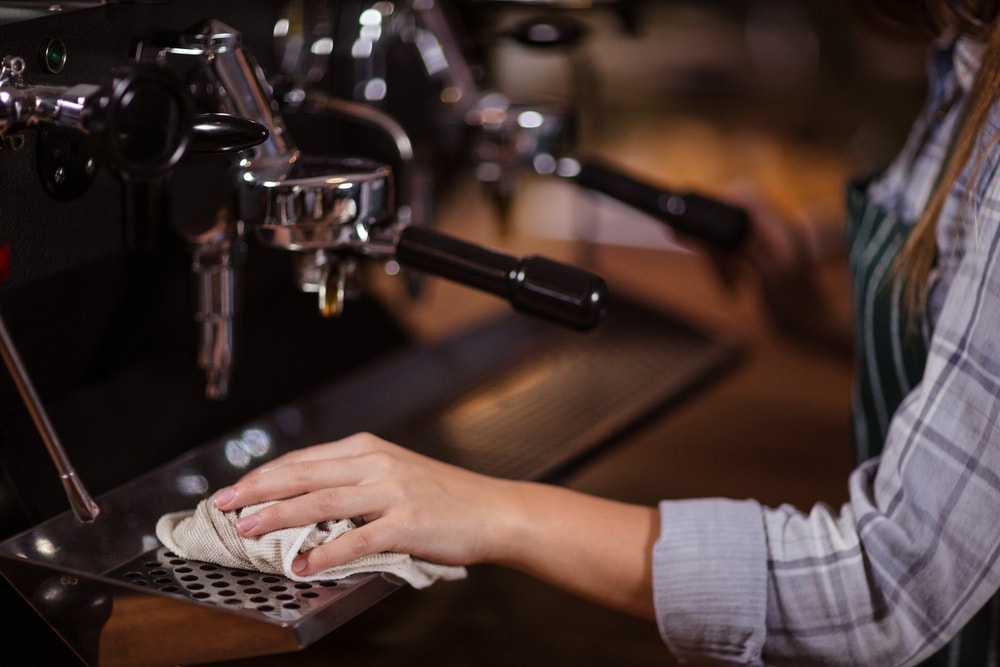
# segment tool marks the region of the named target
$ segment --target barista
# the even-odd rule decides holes
[[[902,152],[883,174],[850,190],[847,256],[854,281],[858,375],[853,404],[858,465],[848,479],[850,499],[838,510],[819,505],[806,514],[789,507],[767,508],[752,500],[704,499],[663,502],[657,508],[626,504],[540,484],[490,478],[431,460],[365,433],[287,454],[219,492],[214,501],[225,511],[270,499],[285,499],[239,522],[245,536],[333,518],[363,516],[364,526],[297,558],[294,568],[307,574],[378,551],[400,551],[445,564],[497,563],[515,568],[591,600],[657,621],[665,644],[680,658],[724,664],[792,664],[907,665],[925,662],[983,666],[990,660],[998,626],[994,601],[1000,581],[1000,253],[1000,105],[1000,2],[993,0],[869,0],[858,7],[883,28],[929,40],[929,97]],[[801,265],[791,229],[758,206],[747,251],[776,295]]]

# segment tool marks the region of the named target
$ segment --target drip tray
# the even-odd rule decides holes
[[[684,322],[627,301],[613,301],[606,319],[594,333],[580,334],[515,314],[434,346],[406,351],[248,424],[98,498],[102,513],[92,525],[80,524],[69,511],[0,543],[0,571],[88,666],[117,667],[189,665],[297,650],[306,647],[403,585],[395,577],[378,574],[356,575],[334,583],[299,583],[280,577],[181,559],[161,546],[154,535],[155,523],[163,513],[194,508],[198,501],[261,463],[288,450],[335,439],[360,430],[372,431],[429,455],[490,474],[519,479],[554,480],[649,417],[690,396],[729,369],[740,357],[738,348],[697,331]]]
[[[202,562],[183,559],[163,547],[142,556],[108,573],[109,577],[126,581],[133,585],[168,594],[182,596],[191,600],[260,614],[268,619],[281,622],[296,622],[335,600],[339,591],[333,590],[342,586],[338,581],[316,582],[293,582],[282,576],[229,568]]]

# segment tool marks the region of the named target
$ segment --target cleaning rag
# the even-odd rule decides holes
[[[424,588],[439,580],[456,580],[466,577],[465,567],[434,564],[405,554],[386,552],[364,556],[348,563],[306,576],[296,575],[291,568],[291,563],[300,554],[332,540],[357,527],[355,523],[348,519],[321,522],[300,527],[282,529],[254,537],[244,537],[236,530],[236,523],[243,517],[251,514],[272,503],[263,503],[224,513],[209,499],[204,499],[192,510],[169,513],[161,516],[156,525],[156,536],[167,548],[181,558],[203,561],[229,567],[282,575],[294,581],[317,581],[341,579],[356,573],[380,572],[395,575],[416,588]]]

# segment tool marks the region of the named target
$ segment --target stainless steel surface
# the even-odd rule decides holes
[[[4,136],[5,144],[9,144],[9,139],[24,129],[47,120],[65,128],[86,131],[84,110],[98,104],[97,96],[101,93],[100,87],[92,84],[81,84],[69,87],[46,86],[42,85],[30,86],[25,81],[26,62],[24,58],[16,55],[6,55],[0,64],[0,136]]]
[[[219,20],[208,20],[198,30],[178,36],[177,45],[161,49],[155,53],[155,60],[162,65],[180,70],[195,69],[201,74],[195,95],[203,101],[210,100],[213,111],[254,121],[267,130],[267,139],[240,153],[233,159],[240,165],[228,187],[235,189],[252,187],[261,179],[280,179],[292,169],[300,154],[275,107],[268,82],[250,50],[243,45],[240,33]],[[206,396],[217,401],[229,396],[235,352],[235,322],[244,240],[244,222],[231,203],[219,210],[206,231],[198,230],[196,234],[185,234],[187,220],[175,224],[192,246],[192,269],[197,300],[195,318],[199,325],[198,364],[206,373]],[[138,59],[143,59],[144,46],[140,45]]]
[[[89,523],[95,520],[99,513],[99,508],[86,489],[65,451],[19,354],[2,316],[0,316],[0,353],[8,370],[45,446],[48,453],[58,472],[62,484],[74,514],[79,522]]]
[[[394,168],[396,212],[396,219],[400,224],[429,225],[433,196],[419,172],[424,168],[415,161],[413,146],[409,136],[396,119],[372,106],[344,99],[336,98],[315,90],[296,90],[286,95],[285,102],[292,113],[298,112],[325,115],[377,128],[383,135],[389,138],[395,150],[398,163]]]
[[[198,365],[206,374],[206,397],[220,401],[228,396],[231,377],[235,343],[235,320],[238,309],[238,283],[240,279],[239,269],[243,262],[245,240],[242,227],[231,220],[232,212],[224,206],[218,213],[216,226],[192,241],[192,271],[195,281],[195,320],[199,326],[198,349]]]
[[[154,525],[163,513],[190,508],[209,493],[284,451],[373,428],[416,450],[484,472],[520,479],[553,479],[666,406],[686,399],[733,366],[737,350],[666,316],[628,302],[619,302],[608,324],[587,337],[525,317],[505,317],[459,337],[401,353],[192,450],[172,462],[100,496],[102,515],[86,527],[65,513],[0,543],[0,571],[88,664],[136,666],[190,664],[294,650],[308,646],[399,587],[398,581],[378,575],[354,576],[336,585],[299,586],[289,580],[182,560],[164,551],[155,538]]]
[[[198,448],[173,463],[101,496],[103,511],[98,520],[86,527],[62,514],[0,544],[0,559],[4,574],[89,665],[175,665],[294,650],[311,643],[396,588],[400,584],[377,575],[353,577],[333,585],[299,588],[283,578],[274,582],[260,575],[220,569],[209,565],[182,563],[159,546],[153,531],[157,518],[165,512],[192,507],[207,491],[230,481],[249,466],[274,455],[278,443],[300,442],[279,415],[266,418],[222,440]],[[105,619],[88,617],[67,623],[63,598],[76,607],[109,607]],[[97,655],[86,655],[88,646],[100,646]],[[247,579],[264,588],[254,593]]]
[[[389,95],[388,51],[400,43],[413,45],[433,86],[429,94],[442,102],[442,113],[461,119],[465,112],[478,98],[476,79],[449,20],[446,3],[417,0],[405,0],[400,3],[391,3],[366,1],[357,6],[344,5],[342,19],[346,25],[356,25],[350,52],[354,74],[352,79],[356,98],[367,103],[377,105]]]
[[[267,128],[269,134],[265,141],[252,149],[241,161],[245,181],[280,178],[297,159],[299,152],[292,138],[286,131],[283,120],[276,110],[268,81],[250,50],[243,44],[240,32],[220,21],[212,19],[206,22],[196,31],[178,36],[178,46],[161,49],[156,55],[156,60],[165,65],[174,65],[183,69],[187,61],[192,61],[204,74],[202,89],[195,95],[210,100],[217,106],[216,111],[252,120]]]
[[[193,59],[206,78],[196,96],[222,111],[253,120],[268,128],[268,139],[239,157],[235,176],[236,198],[240,202],[234,215],[249,226],[265,245],[297,252],[296,279],[302,291],[318,294],[318,311],[326,317],[342,313],[348,295],[355,293],[356,260],[343,256],[350,251],[369,255],[370,226],[387,221],[395,213],[391,176],[389,168],[365,160],[306,157],[301,154],[278,111],[271,86],[239,32],[218,20],[207,21],[195,32],[178,37],[179,46],[159,50],[157,61],[179,67]],[[230,334],[207,327],[203,334],[201,359],[207,359],[209,395],[221,386],[215,379],[228,366],[231,353]],[[376,116],[378,111],[362,112],[355,108],[336,107],[341,114],[353,114],[389,133],[403,158],[409,158],[408,138],[390,120]],[[222,282],[215,281],[213,301],[223,300]],[[227,323],[232,320],[212,318],[213,322]]]
[[[257,184],[264,196],[264,213],[262,221],[256,226],[258,238],[268,245],[294,251],[306,251],[347,249],[363,252],[363,247],[370,239],[372,225],[388,221],[393,211],[391,172],[386,166],[359,159],[329,159],[305,158],[298,161],[290,171],[280,179],[262,181]]]
[[[16,149],[24,144],[23,131],[28,128],[41,130],[52,128],[69,133],[78,142],[100,154],[103,162],[126,178],[154,180],[162,176],[179,162],[187,150],[192,130],[188,100],[176,79],[156,68],[112,68],[104,83],[77,83],[65,86],[33,85],[26,79],[27,59],[17,55],[5,55],[0,63],[0,135],[4,147]],[[62,185],[63,176],[57,172],[54,179],[57,186]],[[56,69],[62,70],[62,60]],[[57,41],[50,40],[49,47]]]
[[[0,6],[0,24],[17,23],[33,20],[54,14],[96,7],[105,4],[105,0],[74,0],[55,3],[42,0],[5,0]]]

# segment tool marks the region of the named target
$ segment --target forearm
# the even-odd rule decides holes
[[[503,481],[504,509],[499,512],[491,538],[488,560],[526,573],[576,595],[616,609],[647,618],[654,618],[652,588],[652,547],[659,533],[659,513],[657,509],[594,497],[563,488],[529,483]]]

